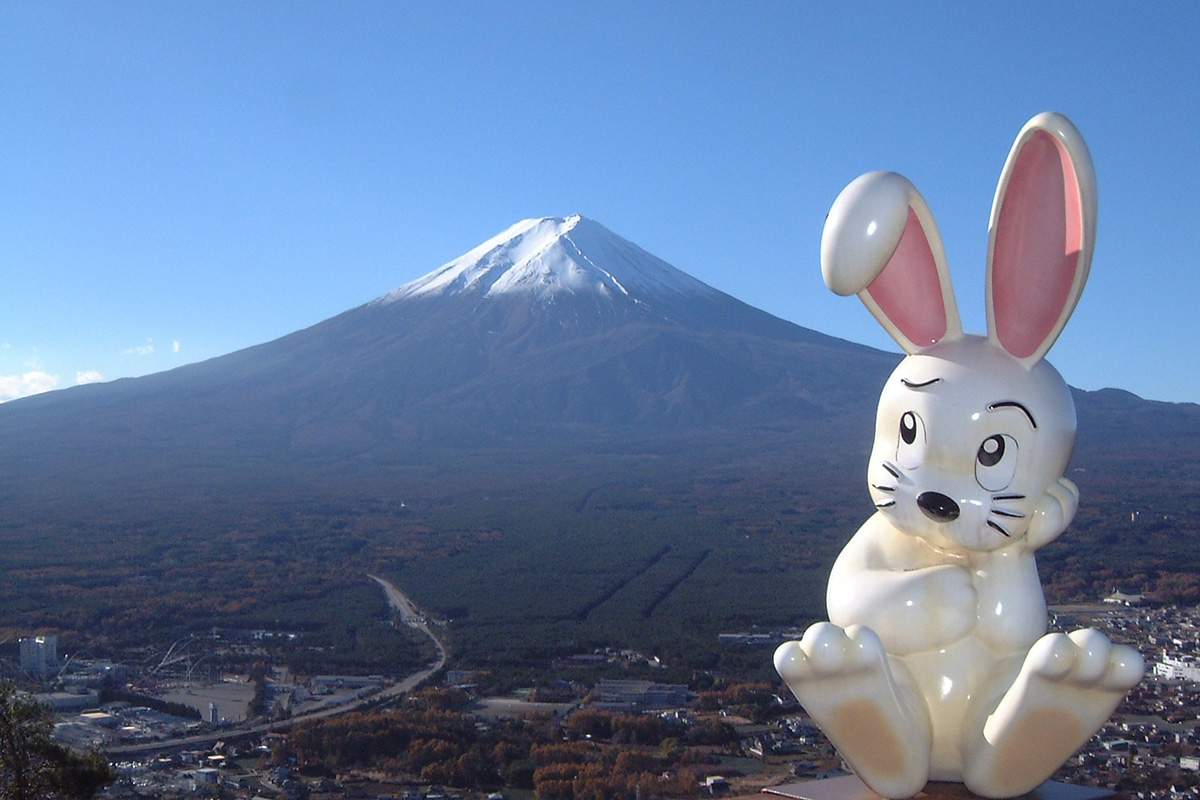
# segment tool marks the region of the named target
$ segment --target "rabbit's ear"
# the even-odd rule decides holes
[[[1059,336],[1076,305],[1086,282],[1095,242],[1097,200],[1094,170],[1087,147],[1077,129],[1062,115],[1047,112],[1034,117],[1023,127],[1010,153],[1001,176],[993,206],[989,234],[987,296],[989,338],[1030,368],[1041,360]]]
[[[826,221],[821,242],[822,273],[829,288],[841,296],[856,294],[906,353],[912,354],[939,342],[962,338],[962,329],[940,236],[926,202],[910,181],[896,173],[874,172],[859,177],[845,188],[833,204]]]

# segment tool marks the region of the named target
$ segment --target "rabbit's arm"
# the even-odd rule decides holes
[[[879,635],[889,653],[900,654],[920,651],[954,642],[970,632],[976,621],[977,597],[967,565],[933,549],[920,540],[897,531],[879,514],[864,524],[840,554],[831,571],[827,596],[828,613],[831,621],[844,627],[855,624],[867,625]]]
[[[1056,538],[1067,528],[1073,519],[1078,508],[1079,492],[1075,484],[1064,476],[1050,485],[1034,510],[1026,538],[1028,550],[1034,550],[1043,546]]]
[[[975,583],[978,594],[978,624],[974,633],[998,654],[1023,652],[1045,633],[1047,626],[1047,610],[1031,549],[1020,542],[1009,547],[978,554],[973,560],[972,572],[976,577]]]
[[[1011,546],[977,554],[971,561],[979,598],[979,622],[976,632],[978,636],[989,643],[996,652],[1016,652],[1026,650],[1047,630],[1047,611],[1033,553],[1037,549],[1059,536],[1071,522],[1078,506],[1078,490],[1070,479],[1060,478],[1049,486],[1034,509],[1027,535]]]

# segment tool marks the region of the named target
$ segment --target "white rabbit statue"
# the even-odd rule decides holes
[[[840,295],[856,294],[907,354],[882,388],[867,479],[877,510],[852,537],[833,565],[827,591],[828,619],[775,651],[775,666],[800,702],[867,786],[886,798],[911,798],[931,781],[961,782],[977,796],[1015,797],[1037,788],[1101,726],[1145,670],[1140,654],[1093,629],[1047,634],[1047,613],[1033,552],[1062,534],[1076,512],[1079,492],[1064,474],[1073,450],[1076,422],[1071,394],[1057,371],[1043,359],[1071,315],[1086,281],[1095,241],[1096,193],[1092,162],[1080,132],[1063,116],[1047,112],[1030,120],[1017,137],[999,181],[990,221],[987,280],[988,336],[963,335],[940,237],[925,201],[909,181],[894,173],[866,173],[846,187],[831,207],[821,241],[822,270],[828,287]]]

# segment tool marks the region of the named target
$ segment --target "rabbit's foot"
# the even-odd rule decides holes
[[[908,798],[920,791],[928,780],[931,740],[928,715],[917,711],[912,692],[899,688],[889,666],[888,657],[878,636],[867,627],[854,626],[844,629],[824,621],[811,626],[800,641],[786,642],[775,651],[774,665],[799,701],[859,776],[872,790],[887,798]]]
[[[1112,644],[1103,634],[1091,628],[1066,634],[1046,634],[1031,647],[1014,681],[984,724],[981,736],[969,743],[963,781],[972,792],[989,798],[1012,797],[1029,792],[1046,780],[1104,724],[1126,692],[1141,679],[1145,667],[1141,655],[1130,647]]]

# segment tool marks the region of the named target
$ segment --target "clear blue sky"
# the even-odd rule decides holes
[[[1200,219],[1200,3],[866,4],[799,2],[502,3],[410,2],[5,3],[0,15],[0,400],[45,386],[144,374],[223,354],[309,326],[424,274],[523,218],[581,213],[723,291],[788,320],[851,340],[896,350],[859,302],[831,295],[820,279],[818,249],[824,214],[842,186],[864,171],[887,168],[908,175],[926,196],[942,229],[967,330],[982,333],[986,225],[998,173],[1017,130],[1034,113],[1055,109],[1072,118],[1092,148],[1100,189],[1099,237],[1089,287],[1050,359],[1070,382],[1089,390],[1114,385],[1153,399],[1200,402],[1198,223]]]

